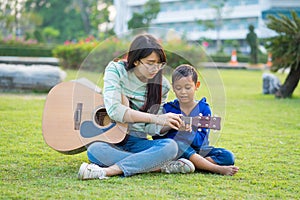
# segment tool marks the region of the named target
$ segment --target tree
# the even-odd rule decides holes
[[[217,50],[219,53],[222,49],[222,45],[220,37],[220,33],[223,25],[223,20],[225,12],[224,8],[228,0],[217,0],[209,2],[209,6],[215,10],[215,19],[214,21],[206,20],[207,21],[201,20],[197,20],[197,23],[204,26],[207,29],[215,29],[217,34],[216,41]]]
[[[57,38],[60,43],[66,40],[75,40],[92,35],[96,36],[99,31],[99,24],[105,22],[110,22],[108,9],[112,4],[112,0],[63,0],[65,1],[57,0],[26,0],[26,7],[27,11],[35,15],[39,15],[42,20],[41,24],[36,26],[34,32],[42,31],[45,27],[51,27],[56,30],[58,30],[60,34]],[[111,30],[107,28],[104,30],[108,32]],[[101,6],[101,10],[99,9]]]
[[[54,42],[52,41],[60,35],[60,32],[57,30],[51,27],[47,27],[45,28],[44,28],[42,32],[43,34],[43,35],[47,41],[49,43]]]
[[[155,19],[160,11],[160,4],[159,0],[149,0],[144,6],[144,11],[141,13],[136,13],[134,12],[132,17],[128,22],[128,29],[142,28],[148,28],[150,25],[152,20]]]
[[[251,50],[250,55],[250,62],[254,64],[257,64],[258,62],[258,42],[257,35],[254,31],[254,27],[253,25],[249,25],[249,32],[246,37],[246,40],[249,45]]]
[[[0,1],[0,26],[1,34],[5,35],[9,35],[10,34],[15,36],[18,37],[21,35],[21,28],[22,24],[21,17],[24,11],[24,5],[23,7],[24,1],[22,0],[17,0],[13,1]]]
[[[82,0],[73,0],[71,4],[67,7],[72,10],[74,10],[73,9],[79,13],[81,18],[84,30],[86,34],[89,34],[91,30],[91,25],[89,16],[90,12],[89,5],[90,2]],[[96,2],[93,3],[97,4]]]
[[[268,28],[273,30],[279,34],[269,39],[269,44],[267,47],[273,55],[273,65],[271,70],[275,72],[281,69],[290,69],[289,73],[283,84],[279,89],[275,96],[279,98],[284,98],[291,97],[293,93],[299,82],[300,74],[300,19],[295,11],[291,11],[291,18],[282,14],[277,17],[273,15],[268,16],[269,21],[267,25]]]
[[[59,30],[60,34],[57,39],[61,42],[70,39],[75,39],[81,37],[85,35],[83,24],[79,11],[71,7],[72,3],[70,0],[63,1],[57,0],[42,1],[38,0],[27,0],[25,5],[28,13],[29,12],[33,14],[38,15],[42,19],[42,23],[40,25],[36,25],[33,31],[35,33],[40,32],[39,36],[42,34],[42,30],[47,27],[51,27],[57,30]]]
[[[81,18],[83,22],[84,29],[86,34],[95,35],[97,35],[99,31],[103,33],[105,34],[103,35],[112,35],[113,31],[112,20],[110,16],[110,9],[113,3],[113,0],[73,0],[73,2],[71,5],[71,9],[72,7],[79,11]],[[100,31],[99,29],[100,26]]]
[[[101,38],[99,39],[105,38],[109,36],[114,35],[113,24],[114,16],[111,15],[111,9],[113,9],[113,0],[102,0],[100,1],[98,0],[98,4],[95,4],[91,6],[89,15],[92,29],[92,34],[94,35],[99,34],[97,35]],[[100,32],[100,34],[97,33]]]

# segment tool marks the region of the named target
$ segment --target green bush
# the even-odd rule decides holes
[[[14,46],[0,45],[0,56],[18,56],[23,57],[21,56],[32,57],[52,57],[52,47],[39,47],[27,46],[23,46],[17,45],[19,46]]]
[[[122,41],[115,38],[111,38],[113,39],[108,39],[100,43],[95,41],[89,41],[87,42],[81,41],[75,44],[73,43],[69,43],[62,45],[56,47],[53,51],[53,55],[60,59],[60,65],[65,69],[83,69],[91,71],[103,72],[107,64],[112,60],[116,58],[121,58],[125,55],[128,50],[131,41]],[[189,45],[184,42],[180,41],[173,41],[163,44],[166,52],[168,65],[172,68],[177,66],[183,63],[188,63],[193,65],[197,65],[205,58],[205,54],[200,46]]]
[[[221,54],[212,54],[214,55],[210,55],[210,61],[217,62],[223,62],[225,63],[230,62],[231,58],[231,55]],[[250,61],[250,55],[238,54],[237,55],[237,61],[240,62],[249,63]],[[267,61],[267,55],[263,54],[259,54],[258,57],[258,62],[261,63],[266,63]]]
[[[53,55],[59,59],[62,68],[67,69],[82,69],[90,71],[102,71],[111,60],[122,57],[126,51],[128,45],[114,38],[112,39],[108,39],[103,42],[91,41],[86,42],[82,41],[78,43],[65,43],[67,44],[57,46],[53,51]]]
[[[1,40],[0,41],[0,56],[16,56],[37,57],[53,57],[52,52],[53,46],[46,45],[41,43],[39,43],[35,40],[29,39],[31,40],[25,40],[24,38],[20,38],[8,37]]]
[[[172,68],[174,68],[179,65],[185,63],[190,64],[196,67],[200,66],[200,63],[205,61],[206,59],[206,55],[204,49],[199,45],[194,45],[188,44],[185,42],[178,40],[174,41],[169,41],[163,45],[166,53],[168,65]]]
[[[78,69],[86,56],[87,56],[88,52],[92,50],[93,46],[89,45],[80,45],[82,46],[76,45],[58,45],[53,51],[53,56],[59,58],[60,65],[65,69]],[[86,51],[82,50],[85,49],[86,49]]]

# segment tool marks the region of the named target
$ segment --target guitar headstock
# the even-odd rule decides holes
[[[192,126],[194,126],[198,128],[207,128],[216,130],[220,130],[221,128],[221,117],[212,116],[214,117],[209,116],[205,116],[187,117],[183,116],[181,117],[185,124],[192,124]]]

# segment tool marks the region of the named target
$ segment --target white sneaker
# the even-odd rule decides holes
[[[165,164],[165,165],[161,167],[161,172],[168,173],[193,173],[195,171],[195,167],[192,162],[184,158],[181,158],[175,161],[171,161]]]
[[[78,179],[82,180],[97,179],[105,179],[109,177],[106,177],[106,173],[104,169],[95,164],[82,163],[79,170],[78,175]]]

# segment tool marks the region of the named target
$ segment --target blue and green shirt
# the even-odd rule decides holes
[[[125,67],[125,63],[121,61],[117,62],[112,61],[108,65],[105,70],[104,79],[104,85],[103,92],[104,102],[107,112],[111,119],[120,122],[124,122],[123,118],[126,110],[130,108],[122,104],[122,94],[126,96],[132,105],[132,109],[136,109],[137,110],[143,106],[146,98],[147,83],[140,81],[136,76],[133,70],[126,71]],[[139,135],[139,137],[146,137],[147,134],[154,135],[159,133],[162,127],[158,125],[145,123],[129,123],[129,132],[141,132],[143,136]],[[170,84],[168,80],[163,76],[162,87],[162,102],[164,102],[167,98],[168,93],[170,89]],[[162,104],[159,112],[162,113]]]

